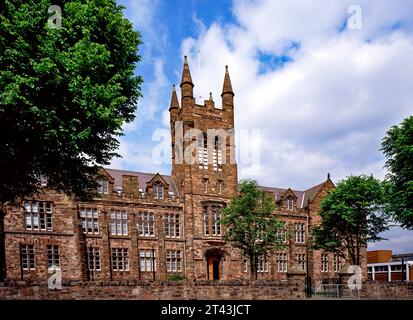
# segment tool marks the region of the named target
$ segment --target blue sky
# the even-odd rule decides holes
[[[139,103],[136,120],[124,126],[125,134],[121,139],[119,153],[124,157],[113,160],[111,167],[140,171],[170,173],[170,163],[159,161],[160,142],[166,146],[165,158],[169,160],[169,117],[168,110],[172,84],[179,84],[184,53],[188,55],[197,102],[202,103],[212,90],[215,103],[219,105],[225,65],[228,65],[235,94],[235,117],[237,133],[256,130],[260,134],[253,136],[254,145],[260,146],[258,167],[251,168],[248,162],[238,162],[240,178],[254,178],[264,185],[305,189],[323,181],[329,171],[334,182],[352,174],[372,174],[378,178],[385,176],[383,155],[379,151],[381,139],[390,126],[398,123],[413,112],[413,9],[413,0],[386,1],[382,0],[335,1],[307,0],[276,1],[272,0],[196,1],[120,0],[126,7],[124,13],[142,34],[144,43],[139,50],[143,61],[137,65],[136,72],[144,77],[143,98]],[[374,244],[370,248],[390,248],[396,253],[413,251],[413,234],[396,227],[384,235],[389,241]],[[238,150],[249,150],[248,144],[237,138]],[[351,8],[356,3],[357,11]]]

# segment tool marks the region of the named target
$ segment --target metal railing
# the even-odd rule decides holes
[[[363,283],[360,289],[350,289],[347,284],[323,284],[316,286],[313,290],[312,299],[335,299],[338,300],[343,299],[359,300],[357,299],[380,300],[407,300],[413,299],[413,282],[407,283],[385,283],[371,282],[369,283]]]

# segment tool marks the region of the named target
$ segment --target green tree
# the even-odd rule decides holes
[[[389,171],[387,178],[389,199],[387,208],[396,221],[400,223],[402,227],[413,230],[413,115],[403,121],[400,125],[391,127],[387,132],[382,141],[382,150],[387,158],[386,163],[386,167]]]
[[[383,213],[386,198],[384,188],[381,182],[372,176],[361,175],[359,176],[351,176],[337,184],[336,189],[332,190],[321,202],[320,207],[321,224],[313,228],[312,232],[314,236],[314,245],[315,249],[322,249],[326,251],[333,252],[346,259],[350,259],[352,264],[356,265],[360,265],[361,261],[362,250],[366,248],[368,242],[374,242],[384,240],[380,236],[381,232],[385,231],[389,228],[387,215]]]
[[[260,257],[268,256],[270,250],[282,248],[282,240],[278,234],[279,229],[284,228],[284,224],[277,219],[273,212],[275,208],[274,199],[258,188],[256,181],[250,180],[245,180],[240,183],[239,190],[239,196],[233,199],[226,208],[223,209],[223,216],[222,223],[224,227],[224,238],[234,247],[240,249],[241,253],[248,259],[250,267],[250,273],[251,279],[257,278],[258,264]]]
[[[142,77],[134,75],[135,64],[141,60],[137,50],[142,41],[139,32],[133,30],[131,22],[124,18],[121,6],[117,5],[115,0],[6,0],[0,2],[0,219],[0,281],[4,274],[4,236],[3,227],[6,204],[39,192],[39,177],[45,178],[49,188],[82,198],[92,197],[95,185],[94,177],[100,167],[109,163],[119,145],[118,137],[122,135],[122,125],[133,120],[137,102],[141,94]],[[57,11],[48,12],[52,5],[59,6],[62,15]]]
[[[141,78],[134,75],[135,64],[139,61],[138,46],[141,42],[140,34],[133,30],[131,22],[124,18],[121,6],[117,5],[115,0],[74,0],[70,1],[32,0],[6,1],[0,5],[0,148],[2,152],[0,159],[0,204],[37,193],[39,176],[46,177],[49,188],[80,196],[88,196],[95,185],[92,178],[100,166],[108,164],[119,144],[117,139],[122,133],[122,123],[133,121],[140,90]],[[61,28],[56,28],[57,18],[50,25],[49,17],[54,18],[57,12],[47,12],[50,5],[59,5],[62,13]]]

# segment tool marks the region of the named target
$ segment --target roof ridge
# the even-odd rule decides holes
[[[304,192],[307,191],[314,189],[318,187],[320,187],[326,183],[326,181],[323,182],[318,184],[313,186],[314,187],[307,188],[309,189],[304,190]]]
[[[137,171],[122,169],[118,169],[108,168],[104,167],[105,170],[110,170],[122,172],[130,172],[140,174],[154,175],[158,174],[162,176],[167,176],[171,177],[171,175],[159,173],[160,172],[155,173],[149,172]]]
[[[278,187],[274,187],[264,186],[258,185],[259,187],[266,188],[278,189],[285,190],[291,189],[292,191],[303,192],[306,190],[302,190],[287,188]]]

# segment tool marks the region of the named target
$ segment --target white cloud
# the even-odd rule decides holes
[[[398,24],[404,27],[411,24],[407,0],[394,3],[360,1],[363,17],[363,30],[338,30],[348,16],[347,9],[351,2],[299,1],[235,1],[234,13],[239,25],[213,23],[196,38],[183,39],[181,49],[184,54],[188,54],[194,85],[195,97],[205,99],[211,90],[219,106],[224,72],[224,65],[228,64],[235,93],[236,129],[259,128],[263,139],[261,161],[262,173],[255,177],[260,183],[286,187],[305,188],[324,180],[328,171],[336,181],[351,174],[371,173],[380,178],[384,176],[383,157],[379,151],[380,141],[388,127],[399,122],[412,111],[413,92],[410,87],[413,80],[413,39],[410,29],[391,30],[390,26]],[[293,61],[278,69],[270,65],[268,58],[278,53],[291,54]],[[285,49],[292,41],[299,43],[299,49]],[[198,67],[198,50],[201,50],[201,68]]]
[[[152,145],[146,141],[134,141],[130,142],[120,138],[120,147],[118,152],[122,157],[113,159],[109,167],[115,169],[136,170],[142,172],[159,172],[165,174],[170,174],[167,172],[163,172],[163,166],[155,164],[153,160],[152,153]]]
[[[129,132],[134,131],[142,127],[142,125],[146,122],[154,119],[155,114],[161,110],[164,106],[163,96],[168,88],[169,82],[164,73],[164,60],[159,58],[155,59],[153,64],[154,68],[154,79],[145,86],[145,90],[142,97],[139,102],[135,120],[131,123],[124,125],[124,129]]]

